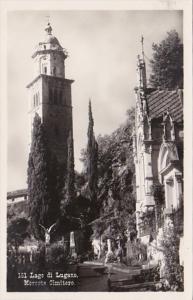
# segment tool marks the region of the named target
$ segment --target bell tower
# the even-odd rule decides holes
[[[34,78],[27,86],[29,93],[29,107],[28,111],[29,115],[29,122],[30,130],[29,143],[31,143],[33,124],[33,120],[36,112],[40,116],[44,125],[47,143],[49,148],[56,156],[59,162],[66,165],[67,159],[67,142],[69,134],[72,134],[73,130],[72,113],[71,88],[72,80],[65,78],[65,60],[67,57],[67,53],[65,50],[60,44],[58,40],[52,33],[52,28],[49,21],[45,29],[46,35],[44,41],[38,43],[32,56],[34,63]]]

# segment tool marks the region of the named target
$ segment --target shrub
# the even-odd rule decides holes
[[[48,256],[47,258],[49,263],[50,262],[53,264],[51,265],[60,266],[66,263],[67,256],[65,252],[64,251],[64,246],[57,243],[52,243],[54,244],[51,244],[47,254]]]
[[[105,259],[105,263],[111,263],[116,261],[117,260],[116,257],[113,252],[109,252],[109,254],[108,252]]]
[[[180,267],[179,260],[179,238],[177,235],[172,221],[168,219],[165,225],[162,243],[161,244],[163,251],[163,259],[161,262],[161,276],[163,283],[165,289],[167,289],[175,291],[182,291],[183,289],[183,269],[181,265]]]

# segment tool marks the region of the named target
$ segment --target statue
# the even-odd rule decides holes
[[[48,245],[50,244],[50,236],[52,228],[57,224],[56,223],[52,224],[49,228],[45,228],[43,225],[39,224],[40,227],[44,229],[45,237],[45,244]]]

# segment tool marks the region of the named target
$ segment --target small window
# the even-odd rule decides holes
[[[44,49],[46,50],[46,45],[44,45]]]
[[[47,74],[47,67],[44,67],[44,74]]]
[[[53,70],[53,75],[56,75],[56,67],[54,67]]]

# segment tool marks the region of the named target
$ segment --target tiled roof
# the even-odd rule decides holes
[[[149,114],[150,119],[162,117],[164,113],[168,111],[173,119],[174,121],[179,122],[183,121],[183,116],[182,91],[180,90],[175,90],[171,91],[167,90],[154,90],[147,94],[147,103]]]

